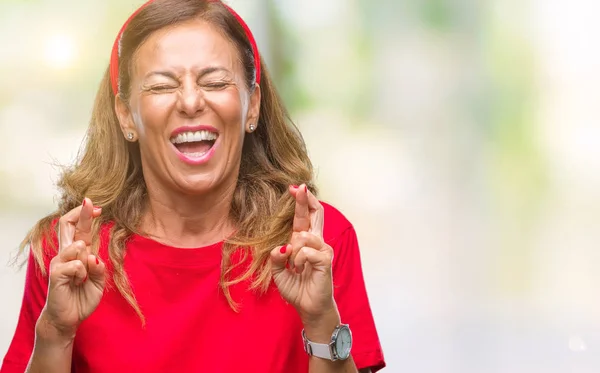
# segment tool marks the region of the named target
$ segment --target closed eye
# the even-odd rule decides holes
[[[150,87],[150,90],[153,91],[162,91],[175,89],[175,87],[167,85],[156,85],[158,86],[154,86]]]
[[[209,82],[211,83],[207,83],[203,84],[203,88],[204,87],[211,90],[218,90],[223,89],[230,85],[230,83],[226,82]]]

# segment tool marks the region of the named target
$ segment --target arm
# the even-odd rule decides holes
[[[54,242],[58,241],[59,252],[50,260],[51,253],[47,249],[45,240],[42,244],[42,251],[48,276],[43,276],[32,253],[29,258],[23,301],[16,331],[1,369],[2,373],[42,372],[47,373],[65,373],[71,371],[74,338],[78,325],[94,311],[101,299],[105,283],[105,264],[90,252],[92,219],[100,215],[100,209],[95,208],[87,198],[82,206],[75,208],[59,219],[59,237],[53,237]]]
[[[315,357],[310,357],[309,364],[309,373],[327,373],[348,372],[371,373],[382,369],[385,365],[381,348],[369,302],[362,270],[362,265],[357,237],[352,225],[349,226],[339,235],[330,241],[335,254],[332,267],[334,288],[335,312],[329,312],[330,316],[321,318],[320,322],[312,323],[307,321],[303,322],[307,338],[318,343],[329,343],[334,329],[341,323],[349,324],[353,335],[353,344],[350,358],[345,361],[339,361],[333,362]],[[330,216],[335,214],[330,212]]]
[[[353,335],[351,355],[346,360],[331,361],[325,357],[321,358],[314,356],[309,357],[309,373],[358,373],[358,368],[376,371],[385,366],[382,353],[366,293],[356,235],[351,225],[340,213],[329,208],[328,217],[330,226],[337,226],[334,237],[326,243],[323,232],[324,222],[324,207],[304,185],[289,187],[296,200],[293,230],[289,244],[271,250],[271,267],[274,281],[282,297],[295,307],[300,316],[307,339],[315,343],[329,344],[334,330],[342,323],[349,324]]]
[[[27,368],[26,373],[67,373],[71,372],[71,366],[74,336],[66,336],[59,332],[48,320],[45,313],[43,311],[37,322],[35,330],[35,341],[32,355]]]
[[[59,252],[50,262],[49,271],[48,294],[45,306],[35,326],[35,343],[26,373],[66,373],[71,371],[73,345],[77,328],[97,307],[101,299],[105,284],[105,265],[94,255],[90,254],[92,220],[100,214],[100,210],[93,208],[92,202],[85,198],[81,206],[70,211],[59,219]]]
[[[333,222],[338,222],[343,229],[338,230],[335,235],[329,237],[329,241],[335,253],[332,266],[334,294],[335,303],[341,317],[329,322],[329,325],[323,326],[321,339],[325,344],[330,340],[333,329],[340,323],[349,324],[353,337],[353,344],[351,353],[353,362],[359,369],[360,373],[376,372],[385,367],[385,363],[369,301],[364,279],[357,235],[351,224],[336,210],[328,206],[327,214]],[[319,358],[312,357],[311,361]]]
[[[333,332],[336,327],[341,324],[341,320],[339,314],[336,309],[320,321],[312,325],[305,323],[305,330],[307,338],[312,341],[318,343],[329,343]],[[343,361],[336,361],[334,362],[312,356],[309,359],[309,373],[369,373],[370,369],[358,371],[352,356]]]

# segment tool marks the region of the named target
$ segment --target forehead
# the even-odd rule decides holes
[[[200,19],[196,19],[174,25],[155,31],[141,44],[134,56],[134,71],[144,73],[159,68],[165,69],[186,70],[200,69],[210,66],[223,66],[233,71],[239,67],[239,55],[233,43],[214,25]]]

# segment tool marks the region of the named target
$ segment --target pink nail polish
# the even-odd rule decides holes
[[[292,185],[293,188],[297,189],[300,187],[297,185]]]
[[[85,283],[88,278],[88,277],[87,273],[86,275],[82,282]]]
[[[280,253],[283,254],[285,254],[287,250],[287,244],[286,246],[282,246],[280,249]]]
[[[305,194],[307,191],[307,187],[305,184],[304,189]]]
[[[86,200],[85,197],[82,203],[82,206],[85,206],[86,204]]]
[[[99,260],[96,256],[96,264],[99,265]]]

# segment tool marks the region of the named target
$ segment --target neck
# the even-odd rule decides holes
[[[234,225],[230,219],[230,208],[236,183],[232,183],[231,187],[219,189],[199,196],[192,196],[181,193],[167,193],[164,189],[148,187],[148,208],[142,220],[142,231],[153,239],[171,246],[183,248],[193,248],[207,246],[223,240],[233,233]]]

